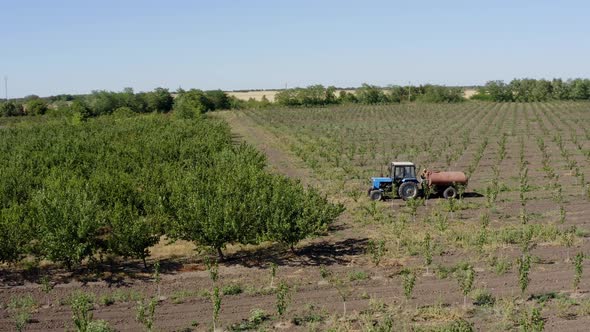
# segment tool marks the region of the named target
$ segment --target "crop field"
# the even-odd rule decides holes
[[[347,208],[343,230],[333,236],[367,239],[366,256],[352,259],[350,265],[362,266],[370,271],[372,281],[381,279],[384,288],[366,303],[382,301],[391,309],[401,302],[414,311],[410,322],[444,320],[456,314],[475,323],[477,328],[503,330],[515,328],[529,322],[533,311],[540,314],[547,329],[558,325],[583,330],[583,322],[589,320],[587,292],[590,280],[582,271],[587,264],[583,257],[588,251],[590,191],[586,178],[590,161],[590,104],[570,102],[530,103],[471,103],[438,105],[420,104],[247,111],[234,116],[234,127],[248,125],[271,134],[272,139],[244,132],[244,137],[267,147],[267,153],[282,151],[293,157],[290,168],[283,165],[276,168],[322,189],[330,197],[344,203]],[[396,161],[415,161],[417,169],[456,170],[465,171],[470,180],[463,199],[449,201],[437,198],[406,203],[399,199],[373,203],[366,196],[370,177],[385,174],[387,162]],[[416,277],[415,291],[408,302],[403,301],[404,268]],[[467,289],[466,307],[462,303],[461,270],[474,271],[473,285]],[[362,283],[351,287],[363,295]],[[437,315],[422,317],[429,310],[437,311]],[[294,171],[293,166],[305,169],[305,173]],[[481,304],[484,297],[494,303]]]
[[[27,187],[4,177],[2,190],[18,193],[21,203],[1,211],[16,222],[32,214],[45,230],[31,244],[34,250],[15,253],[25,258],[0,265],[0,331],[76,330],[89,319],[106,321],[117,330],[208,331],[212,329],[234,331],[506,331],[585,331],[590,319],[589,241],[590,233],[590,102],[501,103],[468,101],[454,104],[407,103],[383,105],[342,105],[319,108],[288,108],[210,112],[205,119],[181,120],[168,115],[106,116],[73,125],[40,117],[0,122],[5,158],[0,165],[14,174],[26,174]],[[385,175],[390,161],[412,161],[420,169],[464,171],[470,182],[458,199],[448,200],[435,196],[406,201],[396,198],[375,202],[366,197],[371,176]],[[46,236],[61,226],[60,216],[73,211],[85,216],[89,210],[98,222],[89,236],[68,229],[60,233],[62,242],[88,241],[84,251],[54,246],[55,236]],[[215,218],[234,222],[218,229],[213,222],[206,228],[199,228],[205,215],[190,214],[200,202],[193,197],[206,197],[209,206],[224,207]],[[298,202],[299,197],[307,197],[299,217],[302,236],[290,241],[293,231],[276,216],[291,211],[285,202]],[[310,215],[335,215],[341,205],[346,209],[319,237],[305,238]],[[302,186],[262,172],[259,153],[239,144],[244,141],[266,155],[268,170],[301,182]],[[263,228],[265,238],[247,238],[235,227]],[[273,210],[260,210],[253,202],[266,195],[273,198]],[[11,233],[12,242],[0,245],[3,258],[25,234]],[[223,260],[196,245],[194,241],[223,251]],[[125,212],[127,192],[142,210]],[[36,158],[12,158],[14,151],[34,151]],[[329,205],[314,194],[316,190],[327,197]],[[37,241],[48,241],[49,248],[40,249]],[[221,246],[212,241],[230,235]],[[232,183],[245,181],[249,185],[232,187]],[[59,261],[75,266],[65,270]],[[305,195],[303,187],[315,188]],[[162,226],[151,219],[166,220]],[[59,203],[66,198],[72,205]],[[54,191],[39,189],[46,185]]]

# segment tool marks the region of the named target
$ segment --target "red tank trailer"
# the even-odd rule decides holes
[[[421,175],[424,184],[425,183],[436,191],[443,190],[442,195],[446,198],[454,198],[457,194],[457,186],[467,186],[468,182],[468,179],[465,173],[456,171],[434,171],[424,169]]]

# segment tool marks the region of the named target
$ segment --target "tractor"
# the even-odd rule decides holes
[[[459,185],[466,186],[468,181],[466,175],[462,172],[445,172],[433,171],[424,169],[418,178],[416,175],[415,165],[410,162],[391,162],[388,168],[389,177],[371,177],[372,185],[367,192],[371,200],[381,200],[387,196],[391,197],[397,195],[404,200],[412,199],[417,197],[425,186],[429,187],[433,194],[442,193],[443,198],[454,198],[457,194],[457,188]]]

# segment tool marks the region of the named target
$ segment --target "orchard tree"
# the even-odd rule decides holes
[[[265,178],[267,176],[259,165],[248,164],[248,160],[261,158],[259,152],[248,146],[243,145],[236,148],[227,149],[210,159],[210,165],[199,165],[190,169],[176,180],[172,188],[171,200],[173,216],[173,236],[179,238],[193,242],[197,245],[207,246],[216,250],[220,259],[224,259],[222,250],[226,245],[234,243],[251,244],[260,242],[263,233],[261,224],[262,220],[260,205],[264,203]]]
[[[158,231],[159,228],[155,218],[150,216],[144,216],[140,215],[139,211],[132,206],[126,206],[122,204],[116,204],[113,209],[109,211],[109,227],[108,246],[111,251],[120,256],[125,257],[129,257],[141,259],[147,270],[147,264],[146,259],[149,255],[148,248],[158,243],[161,234]]]
[[[294,252],[294,245],[300,241],[311,236],[320,234],[321,232],[326,231],[328,226],[344,209],[342,205],[335,205],[331,204],[315,190],[310,187],[306,192],[300,183],[281,176],[273,176],[272,183],[269,189],[271,190],[270,199],[266,205],[267,213],[265,213],[267,236],[270,240],[285,244]]]
[[[52,175],[44,181],[44,187],[35,194],[32,199],[32,214],[39,233],[39,250],[44,257],[52,261],[64,263],[68,269],[70,269],[95,253],[96,245],[95,241],[98,230],[103,224],[103,219],[97,207],[97,203],[86,189],[85,181],[66,169],[55,169]]]
[[[18,262],[26,253],[26,247],[32,239],[32,235],[27,224],[26,215],[26,209],[22,206],[16,204],[6,208],[0,209],[0,232],[2,239],[0,242],[0,263],[9,263]]]

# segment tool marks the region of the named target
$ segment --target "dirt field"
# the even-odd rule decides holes
[[[224,291],[218,326],[228,330],[349,331],[450,330],[464,320],[474,325],[475,330],[516,330],[542,322],[546,331],[586,331],[590,318],[590,279],[587,260],[577,289],[573,287],[575,254],[589,252],[589,194],[585,176],[590,165],[590,103],[563,102],[528,104],[470,102],[453,105],[417,105],[351,106],[319,109],[271,110],[216,113],[230,124],[237,140],[245,140],[266,153],[271,169],[321,189],[330,199],[346,204],[346,212],[325,236],[300,243],[295,254],[272,245],[230,248],[227,260],[220,263],[218,284]],[[103,268],[98,272],[79,271],[73,274],[51,269],[53,289],[44,294],[40,278],[47,270],[0,271],[0,331],[14,331],[14,300],[31,294],[35,303],[26,331],[74,330],[68,298],[79,289],[94,295],[93,318],[106,320],[119,331],[135,331],[143,329],[136,319],[137,300],[158,295],[158,286],[150,271],[143,271],[139,262]],[[190,244],[156,247],[155,254],[162,263],[162,278],[155,315],[155,327],[161,331],[210,330],[213,312],[210,294],[213,285],[201,256],[191,252]],[[365,197],[370,177],[380,175],[386,163],[393,160],[411,160],[421,167],[467,171],[471,179],[464,198],[452,203],[440,198],[431,198],[414,212],[399,198],[373,203]],[[285,316],[277,315],[277,286],[281,280],[289,284],[291,297]],[[519,286],[519,257],[531,256],[530,282],[523,292]],[[458,282],[461,266],[473,266],[473,286],[465,298]],[[416,275],[415,286],[408,299],[404,296],[404,268]],[[432,264],[425,264],[424,236],[432,235]],[[382,255],[369,251],[369,243],[384,242]],[[277,263],[278,269],[271,288],[271,263]],[[535,307],[541,315],[537,319],[531,314]]]

